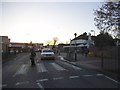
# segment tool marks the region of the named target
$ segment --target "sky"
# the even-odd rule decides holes
[[[90,31],[95,29],[95,35],[99,34],[99,29],[98,31],[94,24],[94,17],[96,17],[92,14],[94,13],[93,9],[97,9],[104,3],[102,2],[80,2],[76,1],[72,2],[53,2],[55,1],[49,2],[26,2],[23,1],[19,2],[12,1],[14,2],[8,2],[7,0],[5,1],[0,3],[0,12],[3,14],[0,14],[2,20],[1,21],[3,22],[0,22],[2,26],[0,29],[0,36],[8,36],[11,40],[11,42],[25,42],[29,43],[31,41],[34,43],[42,43],[46,44],[53,40],[54,36],[58,38],[58,43],[68,43],[71,38],[72,40],[75,36],[74,37],[74,33],[77,33],[77,36],[84,33],[85,32],[89,33],[89,32],[93,35],[94,33]]]

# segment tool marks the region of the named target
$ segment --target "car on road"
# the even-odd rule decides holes
[[[50,59],[55,60],[55,54],[52,49],[48,48],[44,48],[43,50],[42,48],[41,55],[41,60]]]

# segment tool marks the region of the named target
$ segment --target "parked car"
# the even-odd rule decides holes
[[[44,48],[43,50],[42,48],[41,55],[41,60],[48,59],[56,60],[55,59],[55,55],[53,51],[54,50],[52,50],[48,48]]]

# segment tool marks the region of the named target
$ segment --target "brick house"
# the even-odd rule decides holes
[[[7,56],[9,52],[8,47],[10,42],[10,38],[9,40],[8,36],[0,36],[0,54],[2,55],[2,59],[6,57],[7,57]]]

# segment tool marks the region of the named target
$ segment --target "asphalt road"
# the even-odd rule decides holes
[[[68,63],[60,60],[40,60],[40,55],[41,54],[37,53],[36,60],[36,65],[31,67],[29,57],[30,54],[21,54],[17,57],[14,59],[7,62],[2,65],[2,88],[39,88],[42,90],[43,90],[46,88],[118,88],[118,83],[101,73],[95,71],[91,71]]]

